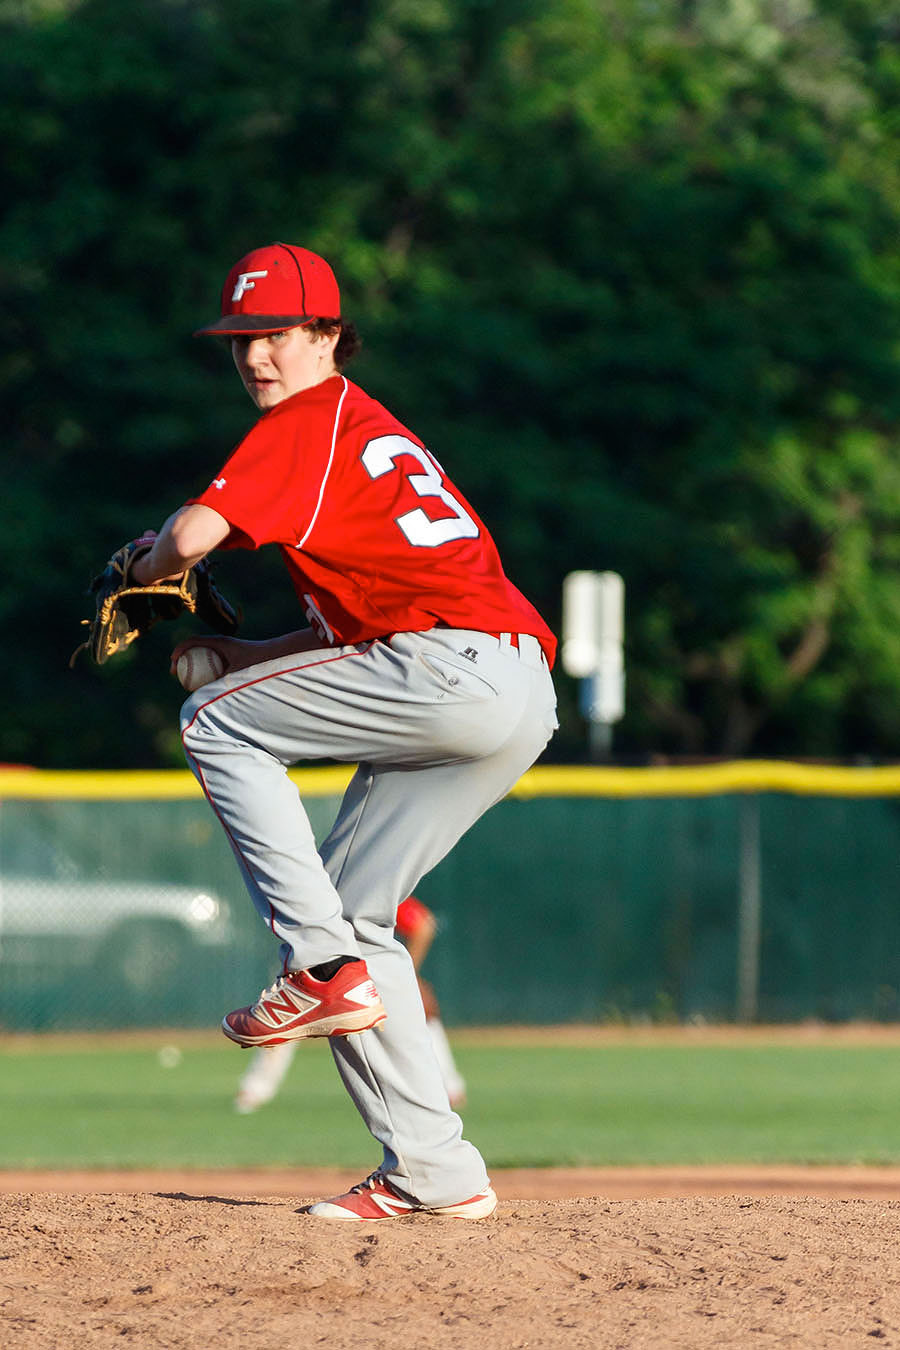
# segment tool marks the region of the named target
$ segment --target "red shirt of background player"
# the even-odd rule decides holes
[[[505,576],[491,535],[424,445],[387,410],[341,374],[291,396],[264,413],[205,491],[193,500],[218,512],[232,527],[220,548],[256,548],[272,542],[278,546],[310,623],[330,645],[351,644],[399,632],[426,631],[438,625],[489,632],[528,633],[537,637],[552,664],[556,640],[535,609]]]
[[[420,901],[414,896],[410,896],[401,902],[398,908],[396,918],[396,931],[400,936],[407,938],[413,935],[425,924],[429,923],[433,918],[431,911]]]

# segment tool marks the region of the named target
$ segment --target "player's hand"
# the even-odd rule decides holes
[[[266,659],[259,649],[266,644],[251,641],[215,635],[200,635],[187,638],[179,643],[172,652],[170,663],[170,674],[177,675],[176,668],[178,660],[183,653],[193,648],[200,647],[214,649],[222,658],[225,664],[224,674],[231,673],[261,662]]]

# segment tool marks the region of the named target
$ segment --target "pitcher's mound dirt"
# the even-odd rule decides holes
[[[509,1173],[494,1176],[502,1204],[492,1219],[471,1223],[418,1216],[374,1225],[331,1225],[298,1211],[348,1178],[300,1175],[171,1174],[76,1177],[42,1174],[5,1177],[0,1202],[0,1346],[55,1350],[60,1346],[243,1350],[286,1345],[343,1350],[513,1350],[523,1347],[641,1350],[702,1350],[706,1347],[900,1347],[900,1198],[900,1186],[887,1169],[826,1169],[792,1176],[783,1169],[755,1169],[729,1181],[724,1169],[679,1169],[678,1173],[589,1174]]]

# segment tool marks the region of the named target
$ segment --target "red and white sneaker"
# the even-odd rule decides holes
[[[313,1216],[329,1220],[370,1222],[403,1217],[412,1213],[425,1213],[441,1217],[467,1219],[482,1219],[492,1214],[497,1204],[497,1196],[490,1185],[482,1192],[464,1201],[451,1205],[431,1207],[402,1197],[386,1180],[380,1172],[376,1171],[345,1194],[310,1206],[307,1212]]]
[[[222,1030],[230,1039],[245,1047],[273,1046],[304,1038],[343,1035],[366,1030],[385,1020],[386,1012],[363,960],[345,963],[328,981],[317,980],[309,971],[293,971],[282,973],[271,987],[263,990],[255,1004],[229,1013],[222,1021]]]

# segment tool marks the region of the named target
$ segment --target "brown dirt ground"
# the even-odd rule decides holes
[[[303,1204],[343,1183],[344,1176],[223,1174],[5,1175],[0,1207],[0,1346],[47,1350],[73,1344],[91,1350],[117,1346],[245,1350],[291,1343],[340,1350],[456,1350],[572,1347],[598,1350],[703,1350],[707,1347],[806,1347],[900,1346],[900,1174],[875,1178],[835,1169],[811,1177],[759,1169],[728,1179],[723,1169],[681,1170],[677,1173],[562,1173],[557,1196],[552,1173],[496,1175],[502,1205],[490,1220],[468,1223],[415,1216],[397,1222],[345,1226],[327,1224],[300,1212]]]
[[[502,1202],[492,1219],[471,1224],[419,1216],[377,1225],[331,1225],[301,1212],[308,1201],[345,1189],[358,1176],[325,1171],[116,1173],[0,1172],[0,1350],[54,1350],[73,1343],[83,1350],[129,1345],[156,1350],[270,1350],[286,1342],[331,1350],[544,1350],[689,1350],[900,1346],[900,1168],[683,1167],[499,1172],[493,1178]],[[847,1038],[881,1039],[870,1030],[847,1031]],[[781,1038],[771,1028],[759,1038]]]

